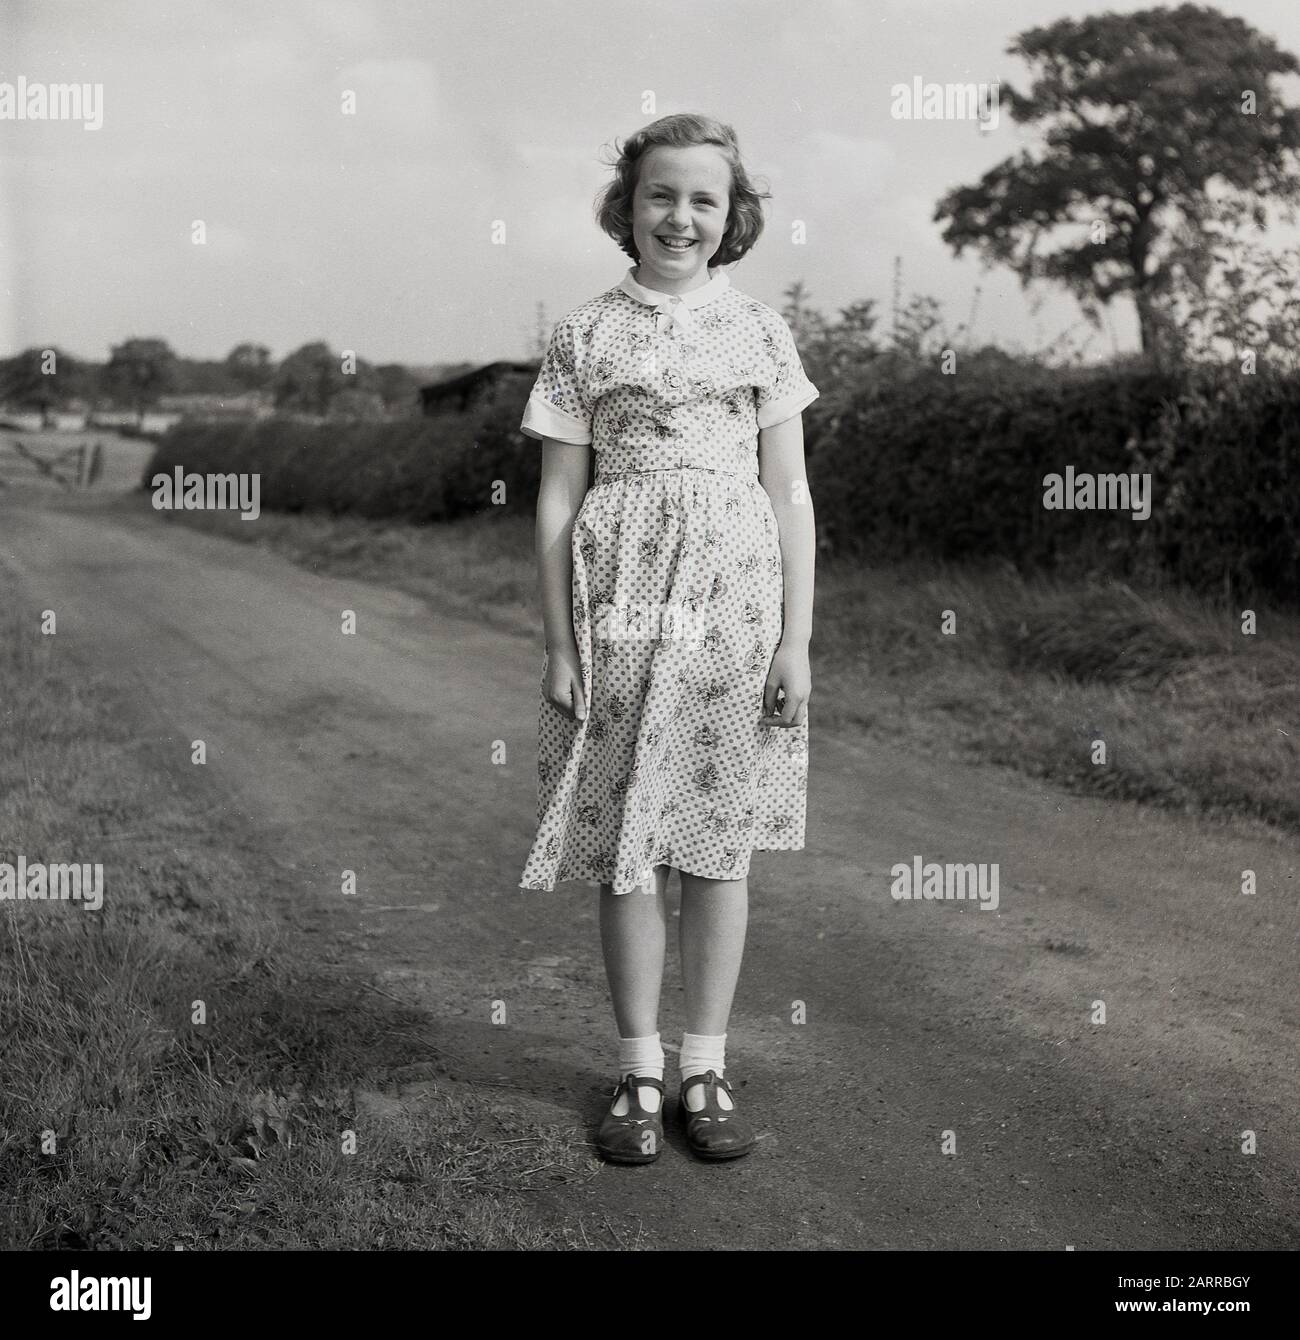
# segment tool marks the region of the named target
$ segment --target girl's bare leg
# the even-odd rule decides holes
[[[726,1032],[743,956],[748,916],[747,879],[719,880],[683,873],[679,936],[686,1011],[686,1032],[716,1036]]]
[[[658,1032],[658,1016],[666,952],[666,926],[665,897],[669,866],[658,866],[646,886],[627,894],[615,895],[611,884],[600,885],[599,921],[605,965],[620,1038],[643,1038]],[[658,1091],[638,1086],[638,1101],[649,1110],[658,1109]],[[621,1096],[612,1111],[620,1116],[627,1111],[627,1099]]]
[[[599,921],[604,959],[620,1038],[645,1037],[658,1031],[658,1015],[666,952],[665,894],[670,867],[662,865],[655,868],[652,887],[614,896],[611,884],[600,885]]]

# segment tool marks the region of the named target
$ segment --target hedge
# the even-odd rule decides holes
[[[979,355],[962,359],[954,375],[925,364],[883,357],[857,369],[804,412],[808,470],[820,540],[831,552],[868,560],[916,555],[954,561],[1006,560],[1025,570],[1094,570],[1144,581],[1171,579],[1195,589],[1245,601],[1265,594],[1282,603],[1300,602],[1300,378],[1267,371],[1249,377],[1232,368],[1159,373],[1138,365],[1060,371]],[[531,512],[540,478],[541,446],[517,430],[531,381],[515,374],[470,413],[386,423],[309,423],[280,419],[247,424],[179,423],[164,436],[146,472],[259,472],[262,507],[272,510],[319,511],[425,523],[494,510],[493,482],[505,481],[505,511]],[[1044,478],[1071,465],[1077,473],[1151,475],[1150,519],[1134,520],[1130,512],[1050,510],[1044,506]]]

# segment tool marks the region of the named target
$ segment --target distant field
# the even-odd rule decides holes
[[[47,459],[79,446],[100,443],[104,448],[103,472],[95,487],[116,491],[126,491],[136,487],[153,450],[152,442],[124,437],[107,429],[22,431],[0,429],[0,495],[32,486],[42,491],[59,489],[57,482],[45,476],[14,449],[15,442]]]

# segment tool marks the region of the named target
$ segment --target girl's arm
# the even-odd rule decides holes
[[[806,650],[811,639],[815,557],[815,532],[813,506],[806,478],[802,416],[798,415],[759,431],[759,480],[768,494],[778,525],[784,575],[784,628],[781,645]]]
[[[577,445],[544,438],[541,478],[537,503],[535,543],[547,651],[577,647],[572,618],[573,581],[571,541],[573,524],[586,494],[592,446]]]

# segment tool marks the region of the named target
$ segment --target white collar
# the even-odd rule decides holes
[[[680,295],[668,294],[645,287],[632,278],[635,267],[628,268],[618,286],[625,293],[643,303],[656,309],[656,314],[670,316],[674,326],[686,330],[693,328],[690,310],[700,307],[717,298],[730,287],[729,275],[724,269],[716,268],[707,283]]]

